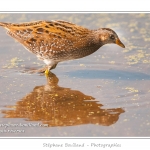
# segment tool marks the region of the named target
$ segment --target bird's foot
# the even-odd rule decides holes
[[[50,72],[50,70],[55,69],[57,65],[57,64],[52,65],[54,66],[48,66],[45,71],[45,76],[48,77]]]
[[[50,71],[48,70],[50,69],[46,69],[45,72],[45,76],[48,77]]]
[[[46,77],[47,79],[50,73],[50,71],[52,67],[50,66],[48,66],[45,71],[45,73],[44,71]]]

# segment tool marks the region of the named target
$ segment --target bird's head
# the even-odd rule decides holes
[[[102,28],[98,31],[100,31],[99,37],[100,41],[104,44],[113,43],[118,45],[122,47],[123,48],[125,48],[125,46],[120,40],[118,36],[112,29],[106,28]]]

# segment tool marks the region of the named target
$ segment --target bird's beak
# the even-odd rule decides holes
[[[116,40],[116,44],[122,47],[123,48],[125,48],[125,45],[121,42],[119,38],[117,39]]]

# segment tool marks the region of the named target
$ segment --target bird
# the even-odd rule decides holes
[[[48,21],[44,20],[41,20],[37,21],[28,22],[20,23],[12,23],[0,22],[0,26],[5,28],[7,30],[7,34],[23,45],[28,51],[36,55],[38,59],[43,60],[46,65],[47,65],[47,69],[45,69],[45,74],[48,74],[52,69],[56,68],[57,64],[60,62],[69,60],[78,59],[89,55],[93,53],[103,46],[103,45],[113,43],[125,48],[125,46],[120,40],[116,32],[109,28],[101,28],[92,30],[76,24],[67,21],[61,20],[54,20]]]

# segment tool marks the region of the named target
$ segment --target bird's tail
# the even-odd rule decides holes
[[[0,26],[5,27],[9,26],[8,25],[8,23],[0,22]]]

